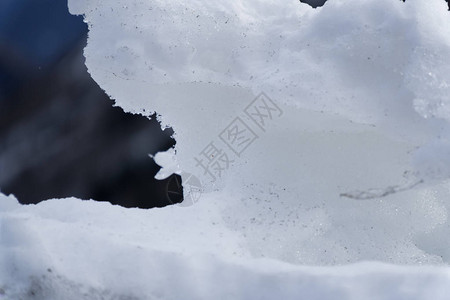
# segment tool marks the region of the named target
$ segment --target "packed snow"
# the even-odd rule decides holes
[[[183,205],[149,210],[127,209],[97,202],[72,199],[50,200],[35,206],[20,206],[14,196],[0,196],[0,256],[0,297],[50,299],[275,299],[447,299],[450,292],[450,253],[448,211],[450,204],[450,98],[450,15],[443,0],[366,0],[330,0],[321,8],[314,9],[297,1],[228,0],[215,3],[204,1],[132,1],[68,0],[71,13],[84,15],[90,30],[85,56],[90,74],[124,111],[150,116],[156,111],[163,126],[173,126],[177,147],[153,157],[163,167],[157,178],[164,178],[173,173],[182,174],[185,198]]]
[[[345,266],[325,267],[298,266],[267,258],[256,258],[245,248],[246,238],[238,231],[232,231],[217,208],[227,198],[217,194],[194,206],[186,207],[175,206],[152,210],[127,209],[93,201],[81,201],[77,199],[61,199],[47,201],[35,206],[21,206],[14,197],[0,196],[1,224],[0,265],[0,299],[44,299],[48,300],[111,299],[269,299],[428,299],[448,299],[450,272],[448,267],[418,267],[389,265],[378,262],[364,262]]]

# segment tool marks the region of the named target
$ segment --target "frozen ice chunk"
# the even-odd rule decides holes
[[[175,130],[177,168],[174,159],[166,160],[163,154],[156,158],[165,167],[159,176],[164,177],[171,172],[180,172],[201,182],[203,194],[199,203],[221,196],[214,205],[227,227],[243,235],[246,249],[255,257],[269,257],[295,263],[332,264],[365,260],[379,260],[400,263],[433,263],[443,261],[436,253],[428,253],[415,243],[416,236],[433,230],[446,222],[446,195],[443,191],[439,197],[428,191],[438,189],[445,191],[446,182],[431,180],[437,173],[440,180],[449,176],[444,161],[432,157],[439,152],[443,158],[447,152],[446,144],[433,145],[438,138],[448,132],[448,68],[446,62],[450,60],[450,19],[443,0],[425,1],[358,0],[332,1],[315,10],[297,1],[222,1],[218,3],[196,0],[185,2],[149,1],[117,1],[107,6],[100,0],[80,1],[69,1],[71,12],[84,15],[90,29],[88,44],[85,50],[87,67],[92,76],[125,111],[147,115],[157,110],[162,126],[171,125]],[[355,195],[356,190],[369,201],[360,201],[340,195]],[[186,184],[184,194],[188,196],[191,191]],[[413,175],[405,180],[404,173]]]
[[[158,165],[162,167],[161,168],[157,174],[156,173],[155,178],[160,180],[168,178],[170,175],[175,174],[180,174],[178,163],[177,163],[175,150],[172,147],[168,150],[163,152],[159,152],[155,154],[153,158]]]

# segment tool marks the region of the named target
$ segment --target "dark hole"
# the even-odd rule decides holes
[[[309,5],[314,8],[320,7],[324,5],[327,0],[298,0],[301,2]]]
[[[106,201],[126,207],[136,207],[145,208],[158,207],[181,202],[182,192],[179,176],[175,175],[161,181],[153,179],[159,168],[148,155],[174,147],[175,142],[171,137],[173,133],[170,129],[162,130],[154,115],[151,120],[143,116],[125,113],[119,108],[112,107],[113,103],[91,78],[86,69],[82,52],[86,42],[87,28],[81,18],[69,15],[66,0],[44,0],[37,3],[31,0],[12,2],[7,11],[0,11],[0,45],[7,45],[0,47],[0,189],[3,193],[16,195],[20,202],[25,204],[36,203],[46,199],[69,197]],[[55,42],[42,48],[41,37],[46,32],[51,32]]]
[[[169,129],[162,131],[155,115],[151,120],[143,116],[125,113],[119,108],[112,107],[112,102],[87,74],[80,55],[82,46],[77,51],[70,53],[64,60],[48,71],[46,75],[26,83],[22,88],[9,98],[10,104],[7,108],[2,107],[0,101],[0,158],[2,162],[0,177],[0,185],[2,192],[15,194],[22,203],[36,203],[49,198],[75,197],[109,202],[127,207],[151,208],[181,202],[182,193],[178,191],[178,198],[168,198],[168,188],[173,190],[175,186],[170,183],[173,178],[160,181],[153,179],[159,168],[148,155],[168,149],[175,143],[171,136],[173,132]],[[70,77],[64,75],[68,68],[73,71]]]

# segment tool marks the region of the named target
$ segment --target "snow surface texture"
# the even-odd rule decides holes
[[[371,262],[335,267],[317,267],[297,266],[270,259],[256,258],[242,246],[247,242],[239,232],[230,231],[226,222],[217,210],[217,206],[227,199],[218,194],[211,196],[209,201],[200,201],[197,206],[185,207],[175,206],[152,210],[127,209],[93,201],[82,202],[77,199],[62,199],[47,201],[35,206],[21,206],[13,196],[7,197],[0,194],[1,241],[0,246],[0,299],[40,299],[51,300],[110,299],[132,300],[139,299],[189,300],[206,299],[321,299],[389,299],[402,300],[427,299],[448,300],[450,280],[450,269],[445,267],[404,267]]]
[[[219,190],[230,197],[220,210],[230,228],[246,236],[248,249],[257,257],[269,257],[300,264],[331,264],[352,262],[369,259],[398,263],[437,263],[448,260],[450,253],[428,243],[435,229],[447,225],[446,199],[450,187],[445,180],[450,174],[448,161],[450,145],[446,138],[450,116],[447,112],[449,88],[447,82],[450,57],[450,20],[444,1],[377,1],[335,0],[316,10],[296,1],[264,1],[254,0],[211,3],[204,1],[175,2],[159,1],[116,1],[114,5],[100,1],[69,1],[71,13],[84,15],[90,29],[88,45],[85,51],[87,65],[93,77],[125,111],[150,115],[155,110],[160,114],[163,125],[172,125],[176,133],[176,163],[168,156],[156,155],[156,161],[165,167],[159,179],[175,171],[200,179],[203,193],[200,201],[209,201],[208,191]],[[254,103],[267,118],[250,120]],[[263,91],[273,102],[263,97],[271,110],[264,110],[260,97],[253,101]],[[231,135],[246,129],[244,136]],[[185,195],[190,193],[185,184]]]
[[[164,167],[158,179],[176,172],[182,174],[186,201],[183,206],[144,211],[70,199],[46,202],[36,206],[20,207],[12,197],[1,199],[1,263],[5,265],[0,292],[12,299],[17,296],[41,293],[45,299],[78,298],[85,292],[89,296],[117,298],[206,299],[297,298],[302,295],[309,299],[445,299],[450,292],[450,270],[446,267],[407,267],[360,262],[371,261],[398,264],[447,264],[450,260],[448,211],[450,191],[449,92],[450,18],[444,1],[350,0],[329,0],[323,8],[314,10],[298,1],[167,1],[131,1],[69,0],[69,8],[72,14],[83,14],[90,30],[85,56],[90,74],[125,111],[149,116],[156,110],[164,127],[173,126],[177,143],[176,150],[156,155],[154,159]],[[353,263],[339,267],[308,267],[304,265],[333,265]]]

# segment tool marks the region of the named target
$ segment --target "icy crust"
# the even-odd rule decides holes
[[[158,176],[164,177],[174,170],[183,175],[185,198],[195,201],[192,214],[204,217],[200,205],[209,205],[224,221],[223,226],[243,239],[240,250],[255,258],[266,257],[296,264],[329,265],[371,260],[405,264],[417,264],[450,262],[450,252],[444,241],[450,232],[447,214],[450,194],[448,103],[450,47],[450,20],[444,1],[334,0],[315,10],[296,1],[184,1],[117,1],[110,3],[98,0],[68,2],[71,13],[84,15],[90,29],[85,55],[89,73],[125,111],[147,115],[157,110],[163,125],[173,125],[177,142],[175,162],[168,154],[155,157],[165,168]],[[264,109],[261,100],[271,105],[270,118],[256,119],[247,109]],[[230,142],[231,132],[240,126],[247,129],[240,148]],[[218,159],[227,166],[219,173],[213,173],[204,163]],[[178,239],[179,235],[163,230],[163,234]],[[189,185],[192,177],[202,184]],[[165,210],[157,210],[154,214],[165,215]],[[195,188],[200,197],[191,195]]]
[[[176,97],[160,99],[159,94],[169,85],[173,88],[183,83],[213,83],[218,85],[248,87],[256,94],[265,91],[280,101],[301,107],[341,114],[349,118],[366,123],[382,124],[392,122],[406,126],[416,120],[414,106],[422,115],[449,118],[448,99],[449,86],[447,81],[449,52],[450,21],[443,2],[438,0],[426,1],[411,0],[406,3],[389,0],[376,1],[338,0],[329,2],[322,8],[314,10],[298,1],[264,1],[260,0],[211,2],[197,0],[186,2],[148,1],[119,1],[106,5],[99,1],[68,1],[73,14],[83,14],[90,26],[89,44],[85,51],[89,70],[93,76],[118,104],[131,111],[141,112],[143,108],[159,111],[172,126],[180,113],[192,99],[188,94],[183,100]],[[142,96],[129,95],[131,87],[122,91],[124,81],[138,81],[147,83]],[[218,99],[199,100],[217,103]]]
[[[336,267],[315,267],[297,266],[265,258],[254,258],[242,247],[245,239],[241,233],[229,229],[217,209],[224,200],[216,194],[190,208],[173,207],[151,210],[126,209],[105,203],[72,199],[58,199],[31,206],[20,206],[15,199],[0,194],[0,295],[2,299],[44,299],[49,300],[70,299],[166,299],[298,299],[304,297],[311,299],[427,299],[446,300],[450,291],[450,270],[446,267],[405,267],[369,262]]]
[[[101,1],[87,1],[69,1],[69,8],[73,14],[83,14],[90,27],[89,40],[85,52],[87,65],[92,76],[125,111],[147,115],[157,110],[163,126],[170,125],[175,129],[178,145],[179,162],[182,170],[203,177],[195,168],[192,157],[249,102],[262,91],[291,109],[295,107],[339,115],[355,122],[377,126],[378,130],[397,139],[405,139],[424,150],[414,157],[414,168],[421,178],[432,180],[450,177],[450,172],[441,160],[446,160],[450,151],[447,140],[450,115],[448,95],[450,91],[448,81],[450,54],[450,18],[442,0],[425,1],[413,0],[405,2],[390,0],[335,0],[316,10],[295,0],[283,1],[264,1],[260,0],[211,2],[198,0],[186,2],[148,1],[118,1],[106,4]]]

